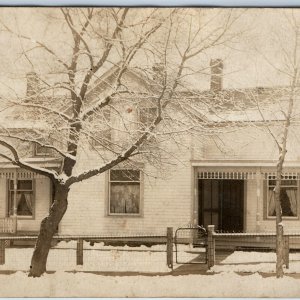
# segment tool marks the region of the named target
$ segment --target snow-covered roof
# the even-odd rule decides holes
[[[179,90],[175,96],[180,97],[189,98],[197,104],[199,113],[200,113],[212,122],[248,122],[277,121],[284,120],[284,115],[281,111],[286,111],[287,105],[286,96],[289,91],[289,87],[253,87],[255,88],[237,89],[225,89],[215,93],[210,90],[201,91],[193,90]],[[0,105],[0,126],[8,128],[30,129],[45,128],[46,124],[43,120],[37,121],[32,118],[24,116],[24,109],[20,106],[13,106],[7,101],[1,98]],[[99,98],[99,94],[105,93],[105,90],[109,89],[111,82],[119,69],[119,65],[116,65],[109,69],[91,85],[87,93],[87,97],[91,105]],[[123,80],[136,82],[132,87],[137,94],[147,91],[155,91],[155,81],[135,69],[128,69]],[[69,114],[70,102],[66,100],[62,101],[61,97],[42,96],[42,100],[47,102],[50,106]],[[300,100],[296,99],[294,111],[300,112]]]

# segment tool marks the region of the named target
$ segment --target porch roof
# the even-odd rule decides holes
[[[191,163],[192,167],[203,167],[224,168],[228,167],[233,168],[261,168],[276,168],[277,161],[275,160],[191,160]],[[296,170],[294,169],[299,169],[300,171],[300,161],[286,161],[284,164],[284,170],[291,169]]]
[[[44,178],[45,176],[36,173],[31,171],[26,170],[14,165],[11,163],[3,161],[0,161],[0,178],[5,178],[9,179],[18,178]],[[26,162],[30,162],[33,166],[55,169],[59,169],[61,165],[61,161],[56,158],[44,158],[40,157],[42,158],[32,158],[26,159]]]
[[[244,162],[240,161],[196,161],[191,164],[195,168],[198,179],[227,179],[240,180],[257,179],[261,178],[267,179],[271,176],[276,176],[276,162],[272,161],[248,161]],[[300,162],[289,162],[289,164],[284,167],[282,174],[283,177],[287,179],[293,178],[300,179]]]

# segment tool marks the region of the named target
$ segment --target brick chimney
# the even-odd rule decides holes
[[[211,73],[210,90],[215,93],[217,93],[221,91],[223,87],[223,60],[221,59],[211,59],[210,64]]]
[[[27,84],[26,97],[29,98],[34,98],[39,92],[39,80],[38,75],[34,72],[30,72],[26,74]]]

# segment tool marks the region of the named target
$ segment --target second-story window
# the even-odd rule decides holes
[[[139,108],[139,122],[140,122],[142,126],[147,127],[154,121],[157,116],[158,108],[156,107],[142,107],[144,108]]]
[[[42,144],[34,143],[34,156],[50,156],[52,153],[52,149],[48,147],[44,147],[43,144],[46,144],[46,142],[41,140],[39,142]]]
[[[97,148],[101,147],[105,148],[111,144],[111,137],[112,139],[111,129],[110,125],[111,117],[110,109],[103,109],[101,112],[96,114],[93,118],[92,141],[92,145]]]

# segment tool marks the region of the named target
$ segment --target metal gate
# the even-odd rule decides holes
[[[176,264],[203,264],[207,263],[207,232],[205,228],[201,226],[194,227],[182,227],[177,229],[175,233],[175,242]]]

